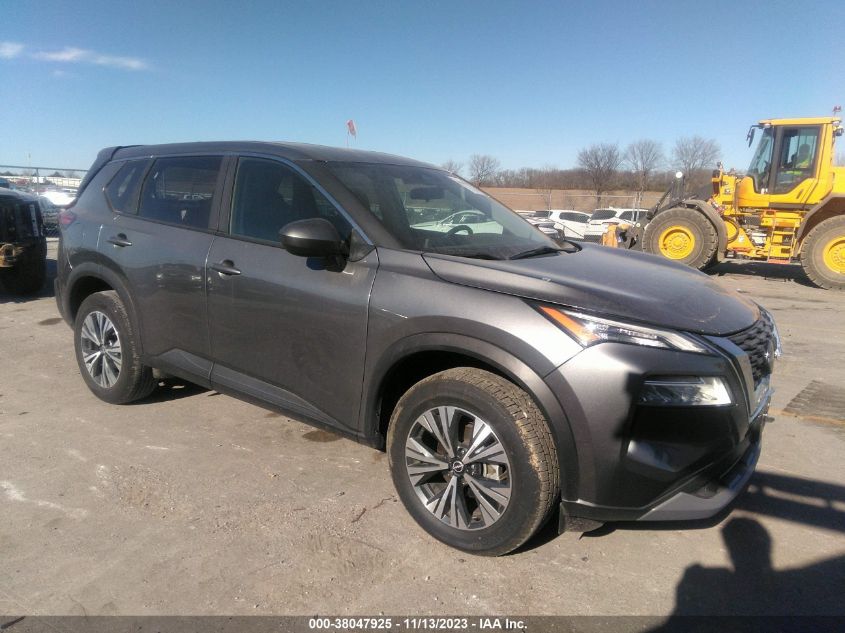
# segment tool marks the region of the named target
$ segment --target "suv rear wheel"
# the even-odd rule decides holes
[[[149,395],[157,385],[151,369],[141,363],[138,341],[124,304],[115,291],[93,293],[82,302],[75,320],[74,331],[76,356],[80,371],[87,385],[96,396],[109,403],[118,404],[131,402]]]
[[[448,545],[474,554],[501,555],[517,548],[532,536],[548,517],[559,492],[559,471],[554,444],[546,420],[531,398],[515,385],[492,373],[474,368],[456,368],[433,375],[412,387],[400,400],[393,413],[388,433],[388,452],[393,480],[398,493],[408,511],[427,532]]]

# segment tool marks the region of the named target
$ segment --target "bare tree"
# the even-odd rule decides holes
[[[638,192],[642,194],[647,188],[651,174],[659,167],[664,160],[662,146],[657,142],[647,139],[643,139],[630,144],[625,151],[624,162],[634,175]]]
[[[460,176],[464,165],[460,162],[450,159],[441,164],[441,167],[451,173]]]
[[[684,137],[677,140],[674,147],[673,158],[675,165],[679,167],[691,182],[701,178],[701,171],[707,167],[714,166],[720,155],[721,150],[717,142],[713,139],[705,139],[697,135],[690,137]]]
[[[492,156],[475,154],[470,157],[469,166],[469,179],[474,185],[479,186],[492,183],[496,175],[500,168],[500,164],[499,160]]]
[[[601,202],[603,194],[610,190],[622,160],[617,144],[604,143],[592,145],[579,151],[577,159],[579,167],[582,169],[596,194],[596,201],[597,207],[602,207]]]

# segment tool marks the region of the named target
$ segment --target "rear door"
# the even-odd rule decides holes
[[[208,259],[208,306],[212,353],[215,361],[211,383],[220,390],[235,390],[324,424],[356,431],[364,364],[368,302],[378,262],[375,250],[358,262],[347,262],[340,270],[319,259],[293,256],[280,246],[279,232],[288,222],[321,216],[334,224],[343,238],[351,235],[352,225],[334,203],[294,166],[275,160],[256,157],[240,157],[229,203],[226,203],[228,220],[213,244]]]
[[[191,374],[194,379],[207,378],[211,367],[205,291],[205,262],[214,237],[212,229],[216,228],[224,159],[221,155],[171,157],[127,162],[106,187],[106,195],[115,214],[112,222],[104,225],[100,238],[100,251],[107,263],[123,274],[130,285],[140,325],[142,345],[146,356],[156,357],[155,365]]]

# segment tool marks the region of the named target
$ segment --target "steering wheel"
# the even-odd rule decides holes
[[[461,224],[463,225],[458,225],[450,229],[446,234],[448,236],[452,236],[456,234],[460,231],[466,231],[468,235],[472,235],[473,231],[471,227]]]

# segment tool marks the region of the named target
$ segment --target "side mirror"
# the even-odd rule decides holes
[[[280,231],[281,245],[291,254],[304,257],[328,257],[344,255],[344,243],[333,224],[323,218],[311,218],[292,222],[284,226]]]

